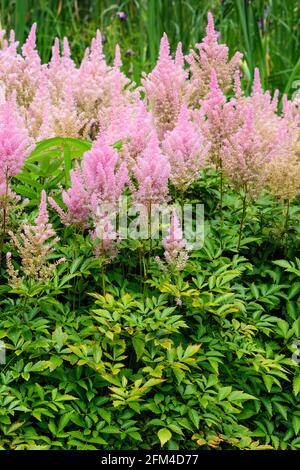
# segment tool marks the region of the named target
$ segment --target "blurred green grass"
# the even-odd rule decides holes
[[[125,71],[138,83],[142,71],[148,71],[154,66],[157,57],[160,39],[164,31],[168,34],[173,50],[180,39],[186,52],[203,38],[208,9],[214,13],[216,28],[221,32],[221,40],[229,46],[231,53],[237,50],[243,51],[250,77],[255,66],[259,66],[264,86],[273,89],[277,88],[290,94],[293,92],[293,83],[300,78],[300,0],[292,0],[138,0],[0,0],[0,14],[2,27],[8,30],[15,29],[17,39],[22,43],[26,37],[32,23],[38,22],[38,48],[44,62],[49,59],[54,36],[61,38],[68,35],[74,59],[79,62],[97,28],[101,30],[104,40],[104,50],[108,60],[112,60],[116,43],[120,43]],[[129,15],[123,21],[116,13],[124,12]]]

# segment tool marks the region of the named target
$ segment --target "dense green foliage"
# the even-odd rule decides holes
[[[179,273],[163,273],[151,257],[145,278],[139,271],[139,242],[124,241],[118,257],[104,268],[103,260],[94,257],[89,235],[61,225],[53,211],[51,219],[61,240],[56,249],[55,258],[65,257],[66,261],[58,266],[51,282],[46,285],[25,278],[18,289],[8,287],[4,262],[1,271],[0,302],[0,337],[7,349],[7,363],[0,366],[0,449],[158,449],[162,446],[169,449],[227,448],[250,449],[270,447],[277,449],[300,449],[300,380],[299,367],[292,359],[293,341],[300,336],[299,304],[300,300],[299,200],[291,205],[288,212],[267,195],[248,207],[239,252],[237,248],[242,208],[240,198],[226,184],[223,202],[223,219],[220,215],[219,175],[207,169],[201,180],[190,189],[186,199],[205,204],[205,240],[203,248],[192,252],[185,270]],[[55,196],[58,184],[68,185],[68,169],[90,144],[70,139],[53,139],[39,144],[14,182],[14,190],[31,200],[22,216],[33,220],[42,187]],[[152,249],[158,255],[162,249],[158,242]],[[20,224],[12,212],[11,223]]]
[[[264,87],[272,89],[278,88],[291,94],[293,84],[300,76],[299,46],[300,42],[299,13],[300,5],[298,0],[255,0],[251,1],[245,0],[125,0],[121,1],[111,0],[0,0],[0,11],[2,27],[15,29],[17,39],[23,42],[33,22],[37,22],[39,28],[38,39],[38,48],[44,61],[49,61],[54,33],[62,40],[65,35],[69,38],[72,51],[77,59],[82,57],[84,49],[88,46],[96,28],[100,28],[105,38],[104,52],[109,60],[113,57],[116,43],[120,43],[125,71],[139,83],[141,71],[148,71],[155,66],[160,39],[164,31],[168,34],[173,49],[182,40],[184,53],[203,38],[208,9],[213,12],[217,28],[221,33],[222,42],[227,44],[231,50],[240,50],[245,55],[245,76],[250,82],[255,66],[259,66]],[[116,14],[123,11],[129,15],[125,20],[121,20]]]

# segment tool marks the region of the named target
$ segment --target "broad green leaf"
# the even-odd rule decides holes
[[[158,432],[157,434],[160,441],[161,447],[163,447],[165,443],[169,441],[171,439],[172,435],[172,433],[166,428],[161,428]]]

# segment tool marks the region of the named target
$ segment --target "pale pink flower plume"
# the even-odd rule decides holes
[[[171,57],[169,42],[166,34],[164,34],[160,44],[160,48],[159,57],[156,65],[152,72],[147,75],[143,75],[142,83],[151,106],[151,110],[154,118],[154,121],[159,139],[162,139],[166,131],[172,130],[176,124],[185,91],[187,74],[184,70],[181,51],[181,44],[179,43],[175,60]]]
[[[162,153],[159,146],[158,140],[155,134],[153,134],[149,143],[143,154],[139,159],[133,171],[135,177],[137,181],[138,187],[133,194],[134,201],[140,203],[148,205],[155,203],[160,203],[165,201],[168,193],[168,181],[170,174],[170,165],[166,157]]]
[[[239,66],[239,63],[242,57],[242,53],[236,52],[233,57],[229,60],[229,51],[226,45],[218,43],[218,34],[214,28],[214,22],[212,14],[208,12],[208,22],[206,30],[206,36],[200,44],[196,44],[196,48],[199,52],[192,50],[186,59],[190,67],[191,78],[188,83],[187,94],[187,99],[189,104],[195,107],[199,107],[199,100],[205,98],[209,90],[209,85],[211,78],[212,71],[215,70],[218,77],[219,85],[223,92],[227,92],[231,87],[234,75]]]
[[[177,216],[176,210],[172,210],[171,221],[167,236],[163,239],[162,243],[164,248],[164,257],[166,262],[170,267],[171,269],[180,271],[184,268],[188,260],[188,251],[189,247],[186,240],[183,237],[183,235],[180,222]]]
[[[173,130],[166,134],[162,145],[164,153],[168,158],[171,167],[170,180],[177,189],[184,190],[195,181],[200,178],[200,171],[204,166],[207,155],[210,148],[210,143],[207,143],[203,137],[199,128],[191,120],[189,116],[188,110],[183,103],[177,123]]]

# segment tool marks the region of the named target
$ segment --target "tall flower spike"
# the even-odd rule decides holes
[[[64,225],[76,225],[84,227],[87,226],[89,214],[89,203],[87,193],[84,184],[82,175],[78,164],[75,169],[70,171],[71,187],[67,191],[63,191],[62,196],[63,201],[67,208],[66,212],[53,200],[55,199],[49,197],[49,202],[59,215],[61,220]]]
[[[120,69],[122,65],[121,54],[119,45],[117,43],[115,50],[114,67],[117,67],[115,68]]]
[[[180,53],[178,50],[177,60],[174,61],[170,54],[169,40],[164,32],[160,45],[159,57],[156,65],[152,72],[147,75],[143,75],[142,83],[151,106],[151,110],[153,114],[155,124],[159,138],[162,139],[165,132],[174,128],[180,109],[186,85],[186,81],[187,75],[182,66],[181,60],[179,59]]]
[[[91,237],[94,242],[96,242],[94,248],[94,253],[97,257],[101,257],[108,258],[108,262],[117,255],[118,251],[118,244],[117,235],[112,224],[108,213],[101,214],[93,215],[95,228],[91,233]]]
[[[186,240],[183,237],[181,226],[177,216],[176,210],[172,210],[171,221],[168,233],[168,235],[164,238],[162,243],[165,250],[164,255],[165,260],[172,270],[180,271],[184,268],[188,260],[188,251],[189,247]]]
[[[55,236],[55,232],[52,225],[49,221],[47,207],[47,200],[45,191],[43,189],[41,196],[41,200],[38,214],[32,226],[26,221],[23,225],[23,231],[18,235],[12,232],[8,232],[12,241],[21,259],[21,267],[20,272],[14,271],[11,261],[11,255],[7,256],[8,269],[13,275],[11,280],[11,284],[18,282],[20,279],[19,274],[21,274],[21,279],[24,275],[28,277],[44,283],[49,280],[56,265],[65,259],[61,259],[54,263],[49,263],[49,256],[53,251],[55,245],[59,239]]]
[[[218,79],[215,70],[213,70],[211,75],[210,88],[207,98],[201,101],[201,107],[198,115],[199,121],[199,125],[206,140],[211,143],[209,155],[210,157],[210,161],[218,167],[221,167],[221,158],[220,153],[224,143],[224,140],[229,138],[231,134],[235,132],[239,128],[240,124],[239,107],[235,105],[235,101],[226,102],[226,99],[218,84]]]
[[[116,203],[121,195],[128,180],[128,171],[124,162],[122,162],[118,169],[118,161],[119,159],[117,151],[108,145],[106,136],[102,133],[94,143],[92,148],[90,151],[86,152],[83,158],[82,169],[86,189],[89,199],[93,198],[97,200],[99,204],[102,202],[107,202]]]
[[[222,161],[224,170],[233,186],[238,190],[242,188],[247,191],[248,195],[253,198],[257,197],[266,186],[266,181],[270,156],[270,146],[268,141],[263,139],[255,127],[254,114],[253,109],[249,107],[244,125],[240,128],[229,139],[224,142],[224,146],[221,152]]]
[[[170,175],[170,165],[166,157],[161,152],[158,142],[157,136],[153,134],[149,143],[142,155],[139,159],[133,171],[138,184],[138,189],[134,192],[133,197],[136,202],[148,205],[154,203],[160,203],[165,201],[168,193],[168,179]]]
[[[184,190],[193,182],[200,178],[200,170],[203,168],[210,146],[204,139],[199,130],[190,120],[186,106],[182,105],[178,121],[175,127],[172,131],[167,133],[163,142],[163,149],[165,154],[168,158],[171,168],[170,179],[177,189]]]
[[[36,27],[37,27],[36,23],[33,23],[29,34],[25,43],[22,47],[22,52],[24,56],[28,56],[29,57],[35,52],[36,42]]]
[[[269,192],[277,199],[282,202],[291,201],[298,195],[300,194],[300,161],[298,157],[295,145],[295,135],[289,125],[288,121],[283,120],[273,147],[270,153],[270,162],[268,166],[267,184]]]
[[[19,173],[23,165],[25,159],[32,149],[28,135],[21,118],[18,114],[15,101],[12,97],[10,100],[0,104],[0,183],[2,183]]]
[[[193,49],[186,58],[187,61],[190,66],[191,78],[188,85],[187,93],[187,97],[189,104],[195,107],[199,107],[199,100],[205,98],[209,90],[209,84],[211,77],[212,69],[216,71],[218,77],[219,85],[222,91],[226,92],[230,89],[235,71],[238,69],[242,54],[238,52],[229,60],[229,51],[226,45],[218,43],[218,34],[214,28],[214,23],[212,14],[208,12],[208,22],[206,30],[206,35],[201,44],[195,45],[198,50],[198,55]]]

